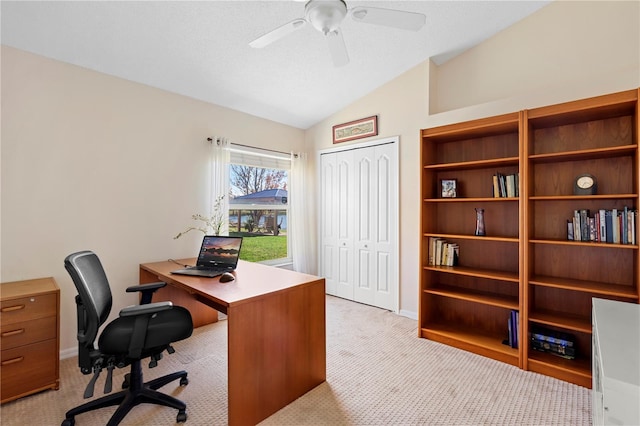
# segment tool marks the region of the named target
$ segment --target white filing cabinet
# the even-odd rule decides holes
[[[593,313],[592,317],[593,327],[593,355],[592,359],[593,401],[592,407],[593,425],[640,425],[640,305],[603,299],[593,298]]]

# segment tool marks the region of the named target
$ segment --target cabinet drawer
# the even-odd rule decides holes
[[[56,316],[57,293],[51,293],[49,294],[37,295],[16,299],[2,301],[0,305],[0,321],[3,326],[10,324],[46,317]]]
[[[35,389],[41,389],[49,386],[57,388],[57,369],[58,357],[56,351],[56,338],[46,341],[11,349],[1,350],[0,372],[1,382],[0,394],[3,402],[15,396],[31,392]]]
[[[21,323],[7,324],[2,323],[0,334],[0,348],[5,350],[58,337],[57,336],[56,317],[51,316]]]

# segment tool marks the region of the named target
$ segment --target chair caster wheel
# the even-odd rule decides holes
[[[186,411],[179,411],[179,412],[176,419],[177,423],[182,423],[186,422],[187,419],[187,415]]]
[[[73,418],[69,419],[69,417],[62,422],[61,426],[74,426],[75,424],[75,419]]]
[[[182,377],[179,382],[180,386],[185,386],[189,384],[189,381],[187,377]]]

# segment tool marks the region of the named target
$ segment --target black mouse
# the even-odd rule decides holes
[[[224,272],[220,277],[220,282],[223,283],[229,282],[235,280],[235,276],[229,272]]]

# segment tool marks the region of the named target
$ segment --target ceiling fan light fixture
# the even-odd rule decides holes
[[[312,24],[312,26],[326,35],[331,32],[337,30],[347,13],[347,8],[346,3],[342,0],[322,0],[318,1],[309,1],[305,7],[305,16],[307,21]]]

